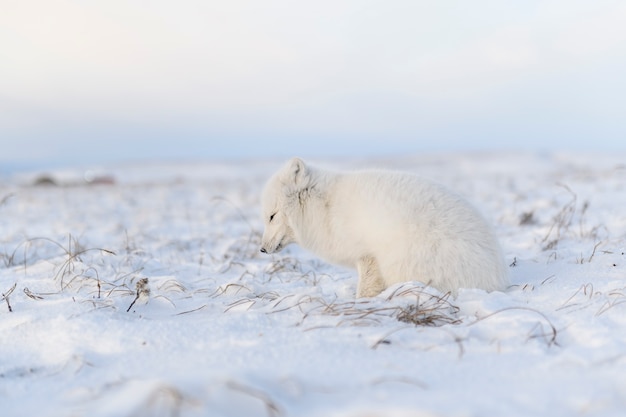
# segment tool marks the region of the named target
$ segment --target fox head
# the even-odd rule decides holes
[[[271,177],[266,185],[261,198],[263,220],[265,226],[260,251],[264,253],[274,253],[279,251],[290,243],[297,243],[294,231],[294,219],[302,209],[301,192],[307,188],[311,182],[309,169],[303,160],[294,157],[284,167]]]

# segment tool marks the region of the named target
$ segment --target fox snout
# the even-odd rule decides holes
[[[278,252],[284,247],[284,239],[281,239],[277,244],[272,241],[266,242],[262,242],[262,244],[260,250],[261,253],[270,254]]]
[[[260,244],[260,253],[271,254],[280,252],[283,248],[291,243],[295,243],[295,239],[293,237],[293,233],[289,226],[283,224],[281,225],[268,225],[263,233]]]
[[[268,254],[275,252],[275,249],[273,249],[273,245],[269,242],[265,240],[262,240],[260,250],[261,253]]]
[[[261,245],[260,251],[261,253],[268,254],[274,253],[278,251],[278,248],[274,249],[270,248],[269,249],[267,245],[263,245],[262,247]]]

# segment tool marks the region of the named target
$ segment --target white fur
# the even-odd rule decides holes
[[[499,245],[492,230],[481,216],[467,201],[437,184],[408,173],[384,171],[363,171],[343,173],[319,169],[308,165],[295,157],[269,180],[263,192],[262,201],[265,229],[262,239],[261,252],[275,253],[290,243],[296,243],[332,263],[356,268],[359,274],[358,297],[372,297],[394,283],[416,280],[453,294],[460,288],[481,288],[489,291],[503,289],[508,283],[507,271]]]

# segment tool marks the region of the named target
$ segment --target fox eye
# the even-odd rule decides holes
[[[269,219],[270,224],[273,220],[276,214],[277,213],[273,213],[269,218]]]

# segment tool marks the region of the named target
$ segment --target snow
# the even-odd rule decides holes
[[[512,285],[505,293],[463,289],[456,299],[416,283],[397,284],[376,298],[355,300],[356,273],[323,262],[294,245],[272,257],[258,252],[261,227],[258,199],[262,183],[283,161],[269,161],[139,164],[4,175],[0,187],[0,290],[4,295],[0,303],[0,412],[2,416],[345,416],[349,417],[484,416],[622,416],[626,407],[626,171],[624,155],[560,153],[508,153],[439,154],[344,161],[327,159],[316,162],[340,168],[385,167],[408,170],[430,177],[465,195],[493,222],[511,268]],[[148,278],[149,294],[144,291],[129,310],[141,278]],[[31,185],[45,173],[56,185]],[[114,180],[113,185],[84,182],[100,176]]]

